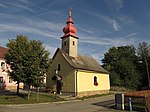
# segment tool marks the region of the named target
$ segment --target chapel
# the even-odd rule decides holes
[[[103,68],[101,66],[93,57],[81,55],[82,54],[78,54],[78,43],[79,37],[76,36],[77,29],[76,28],[72,19],[72,10],[69,10],[69,15],[68,19],[66,23],[67,25],[63,28],[63,32],[64,34],[61,38],[61,48],[57,48],[57,49],[52,59],[50,72],[47,76],[46,81],[46,89],[51,91],[52,92],[60,93],[68,95],[77,96],[81,96],[98,94],[107,93],[109,92],[110,86],[109,73]]]

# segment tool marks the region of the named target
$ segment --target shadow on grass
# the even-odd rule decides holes
[[[15,95],[17,93],[12,91],[6,90],[0,90],[0,94],[1,96],[6,95],[4,96],[9,95]]]
[[[16,95],[24,99],[28,99],[27,98],[28,95],[24,93],[19,93],[19,95]]]
[[[16,91],[4,90],[0,90],[0,96],[5,96],[5,99],[14,99],[18,97],[25,99],[27,99],[27,94],[23,93],[19,93],[17,96]]]

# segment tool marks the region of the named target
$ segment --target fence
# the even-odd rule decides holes
[[[129,109],[129,98],[131,98],[132,108],[143,111],[147,111],[150,112],[150,90],[145,90],[147,91],[139,91],[127,93],[124,94],[124,99],[125,107]]]
[[[149,112],[150,112],[150,96],[145,97],[147,98],[147,105]]]

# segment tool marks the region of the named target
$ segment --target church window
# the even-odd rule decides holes
[[[58,65],[58,71],[62,70],[61,69],[61,65],[59,63]]]
[[[75,42],[73,40],[73,45],[75,45]]]
[[[94,85],[97,86],[98,86],[98,83],[97,78],[98,77],[94,76]]]
[[[64,46],[66,46],[66,41],[64,41]]]

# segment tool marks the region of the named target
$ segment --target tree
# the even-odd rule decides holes
[[[6,63],[10,65],[12,71],[9,73],[11,78],[15,81],[17,81],[17,94],[19,94],[19,83],[24,81],[24,78],[25,74],[23,70],[23,58],[25,54],[27,47],[29,43],[28,42],[28,38],[25,36],[20,35],[15,39],[9,40],[9,43],[7,45],[8,51],[6,55]]]
[[[46,73],[50,66],[50,59],[48,58],[49,54],[44,48],[42,45],[42,43],[40,41],[32,40],[29,43],[29,47],[27,51],[26,49],[26,54],[23,60],[24,60],[24,67],[23,69],[26,74],[25,77],[25,81],[23,82],[27,84],[29,89],[28,94],[28,98],[29,100],[30,92],[30,87],[32,86],[39,87],[42,83],[43,82],[45,77],[44,74]]]
[[[108,52],[106,53],[105,53],[103,61],[102,59],[103,65],[103,67],[109,71],[110,73],[110,77],[111,85],[114,86],[124,86],[124,87],[136,89],[139,84],[139,76],[137,71],[136,70],[137,57],[135,52],[135,48],[132,46],[123,46],[119,47],[114,47],[110,48]]]
[[[142,88],[146,89],[149,88],[150,90],[150,80],[149,76],[150,78],[149,74],[150,68],[149,69],[150,61],[150,45],[147,44],[149,43],[143,42],[141,43],[140,43],[137,49],[137,53],[139,58],[139,61],[138,68],[140,72],[142,78],[141,83]]]
[[[10,40],[8,44],[7,43],[8,51],[6,55],[6,62],[11,65],[10,66],[12,70],[12,72],[10,72],[10,75],[14,81],[17,81],[18,85],[19,86],[19,83],[22,82],[28,86],[28,98],[29,100],[30,92],[30,87],[32,86],[37,87],[41,85],[45,77],[45,75],[50,66],[49,52],[46,50],[45,49],[41,41],[31,40],[28,39],[28,37],[20,35],[15,39]],[[19,87],[18,86],[17,90],[19,94]]]

